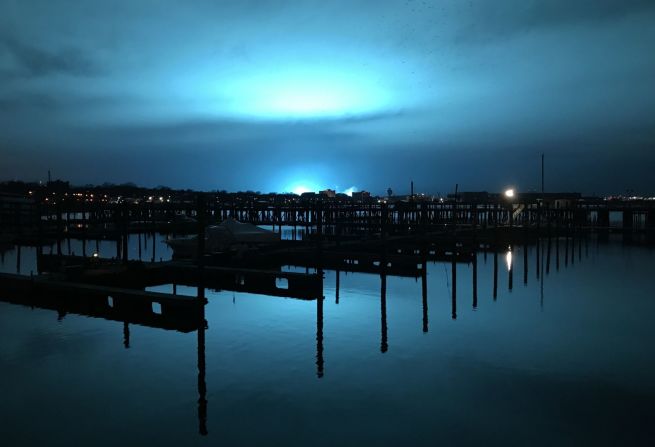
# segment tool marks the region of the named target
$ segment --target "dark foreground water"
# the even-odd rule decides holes
[[[442,263],[428,264],[426,309],[422,297],[422,280],[386,277],[386,300],[382,301],[380,276],[341,273],[338,305],[336,301],[336,272],[326,272],[322,321],[317,319],[317,302],[224,292],[208,292],[205,339],[206,437],[200,434],[204,410],[199,411],[199,340],[197,332],[187,334],[129,325],[129,340],[123,323],[67,314],[60,322],[55,312],[0,303],[0,446],[258,445],[304,446],[393,445],[577,445],[655,445],[655,339],[654,252],[649,249],[591,242],[566,263],[561,246],[559,271],[553,258],[547,276],[543,260],[538,280],[535,247],[529,248],[527,285],[524,284],[523,247],[514,249],[511,292],[506,255],[500,256],[497,300],[493,299],[493,255],[479,256],[477,308],[473,307],[472,267],[460,263],[457,268],[456,320],[453,316],[451,265]],[[16,271],[16,251],[6,251],[1,270]],[[23,250],[24,270],[29,268],[29,250]],[[196,291],[179,287],[179,293]]]

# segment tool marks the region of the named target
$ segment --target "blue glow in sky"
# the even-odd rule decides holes
[[[346,67],[313,68],[299,66],[270,72],[266,71],[240,75],[229,81],[221,83],[218,94],[227,98],[230,105],[222,110],[225,114],[238,117],[266,119],[302,119],[335,118],[346,116],[357,116],[378,113],[386,111],[395,104],[389,89],[375,82],[376,74],[357,67],[352,68]]]
[[[235,1],[117,0],[113,2],[0,0],[0,178],[43,179],[48,170],[75,183],[134,182],[141,184],[210,189],[278,191],[297,187],[346,189],[354,185],[381,195],[389,187],[401,194],[413,179],[421,192],[449,192],[459,183],[461,190],[499,190],[510,183],[538,189],[540,153],[546,152],[548,188],[589,192],[623,192],[626,188],[654,193],[648,166],[655,164],[655,51],[655,3],[651,0],[522,0],[344,1]]]

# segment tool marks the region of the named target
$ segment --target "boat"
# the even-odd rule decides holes
[[[271,231],[260,228],[252,224],[240,222],[229,217],[220,224],[206,227],[205,232],[205,254],[210,254],[223,252],[234,249],[242,249],[277,243],[280,241],[280,235]],[[189,258],[197,256],[198,236],[194,236],[169,239],[165,242],[173,251],[174,258]]]

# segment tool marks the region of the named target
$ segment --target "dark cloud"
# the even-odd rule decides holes
[[[56,108],[58,103],[56,99],[51,95],[38,93],[28,93],[26,94],[8,94],[0,97],[0,113],[14,113],[23,111],[44,110],[52,110]]]
[[[515,0],[507,2],[490,1],[472,2],[461,2],[462,6],[467,5],[470,10],[469,21],[458,31],[457,40],[461,42],[478,42],[510,37],[529,32],[538,32],[548,28],[577,25],[588,25],[593,26],[608,21],[617,21],[628,15],[637,14],[646,12],[651,13],[655,12],[655,2],[651,0],[582,0],[560,1],[525,0]]]
[[[0,69],[0,110],[0,178],[40,176],[50,168],[74,183],[124,181],[185,187],[272,190],[313,169],[322,185],[356,186],[380,192],[390,185],[396,190],[410,177],[427,190],[443,192],[457,183],[469,189],[495,189],[510,183],[532,188],[541,151],[548,154],[550,188],[603,192],[623,191],[627,187],[653,190],[646,167],[655,164],[655,51],[655,0],[433,0],[372,2],[368,0],[301,1],[251,0],[236,2],[162,0],[154,3],[123,0],[93,3],[71,0],[66,2],[36,1],[8,2],[0,17]]]
[[[74,95],[51,92],[27,91],[29,92],[15,92],[10,90],[3,94],[0,90],[0,113],[5,112],[9,113],[26,112],[54,112],[69,113],[73,111],[81,112],[80,111],[92,109],[124,106],[127,104],[138,102],[138,98],[129,97],[114,95]]]
[[[131,123],[126,125],[112,126],[103,130],[109,135],[121,135],[142,140],[147,140],[154,137],[165,141],[169,141],[190,136],[197,142],[212,138],[216,141],[234,138],[243,138],[245,142],[258,138],[293,138],[303,136],[322,136],[346,129],[352,130],[359,125],[375,124],[382,123],[407,115],[407,113],[398,111],[326,118],[319,121],[310,119],[301,119],[280,121],[276,120],[261,120],[255,121],[244,119],[225,118],[188,120],[151,124]]]
[[[0,76],[5,78],[26,77],[31,78],[42,77],[54,74],[61,74],[75,76],[93,76],[99,74],[99,69],[88,56],[78,49],[69,48],[53,51],[40,48],[10,36],[0,36],[0,48],[10,55],[15,64],[14,68],[0,72]]]

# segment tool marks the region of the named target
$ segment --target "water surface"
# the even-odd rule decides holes
[[[197,332],[181,333],[68,314],[61,318],[56,312],[0,303],[0,438],[6,446],[139,445],[471,445],[651,445],[654,438],[655,371],[652,278],[655,261],[652,250],[590,240],[565,260],[561,241],[559,269],[553,256],[547,275],[544,248],[539,252],[540,269],[536,269],[537,249],[529,246],[527,276],[524,270],[524,246],[512,249],[511,291],[506,252],[499,256],[497,298],[493,298],[493,254],[478,255],[477,299],[473,302],[473,265],[457,264],[455,309],[453,305],[452,265],[444,263],[428,263],[425,301],[421,279],[340,272],[337,304],[337,272],[325,271],[324,302],[308,301],[220,291],[207,291],[205,344]],[[16,271],[16,250],[5,252],[1,271]],[[206,386],[206,422],[199,408],[199,373]],[[30,270],[30,249],[22,248],[23,273]],[[203,347],[205,364],[204,377],[198,367]],[[194,294],[196,289],[178,287],[178,293]],[[169,284],[151,289],[170,292]]]

